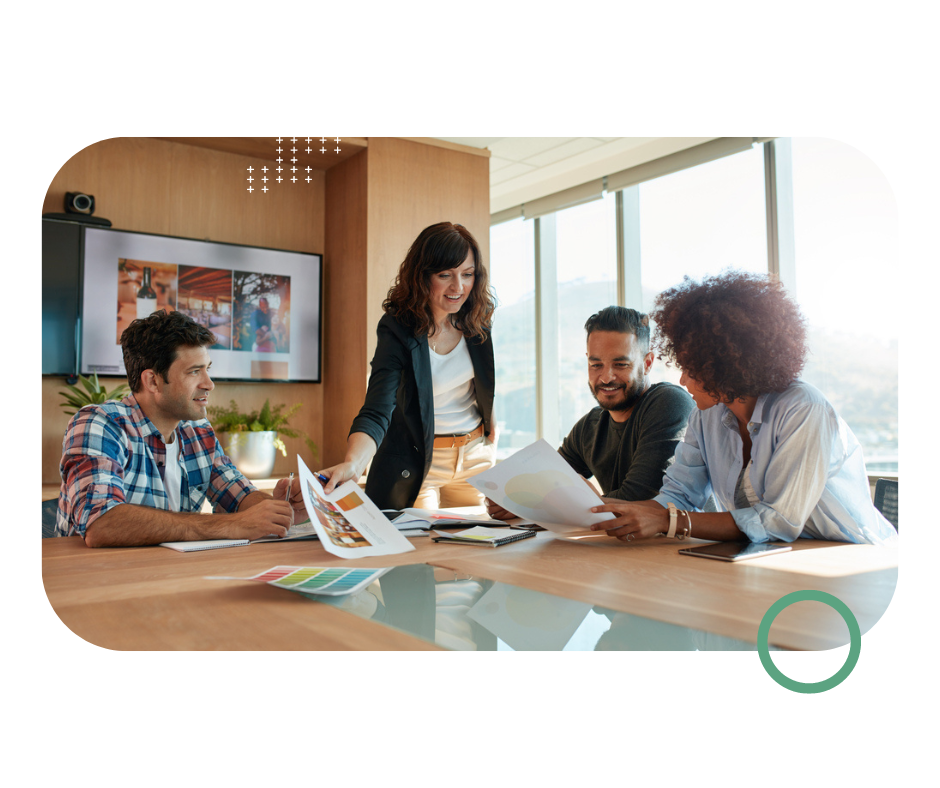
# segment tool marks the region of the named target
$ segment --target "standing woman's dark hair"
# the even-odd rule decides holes
[[[490,292],[487,273],[478,244],[471,233],[462,225],[449,222],[441,222],[424,229],[412,244],[401,265],[394,284],[383,303],[383,310],[414,329],[415,336],[434,332],[434,322],[429,303],[431,275],[459,267],[471,254],[474,262],[474,283],[470,294],[453,320],[454,326],[469,338],[484,339],[491,327],[495,303]]]
[[[377,339],[365,400],[350,429],[344,461],[320,471],[327,494],[344,482],[357,480],[369,466],[365,493],[382,509],[422,508],[427,509],[480,505],[483,497],[467,480],[495,464],[498,429],[494,411],[495,367],[491,329],[495,306],[479,245],[469,231],[459,223],[443,222],[424,228],[408,249],[393,285],[383,303],[384,314],[377,327]]]

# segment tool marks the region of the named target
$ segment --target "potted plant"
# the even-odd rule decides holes
[[[84,406],[92,404],[101,404],[109,400],[120,400],[130,394],[130,390],[126,383],[119,384],[110,391],[100,384],[97,373],[93,373],[90,379],[78,374],[78,382],[83,388],[73,385],[67,385],[66,390],[62,390],[58,393],[66,400],[59,404],[69,416],[73,415]]]
[[[302,407],[302,403],[297,403],[284,411],[284,404],[271,407],[267,398],[260,411],[242,412],[235,401],[231,399],[229,407],[209,406],[208,411],[210,420],[226,454],[246,477],[258,479],[269,478],[273,471],[277,450],[286,458],[287,454],[281,435],[293,438],[303,437],[311,453],[316,457],[317,445],[301,430],[288,426],[289,419]]]

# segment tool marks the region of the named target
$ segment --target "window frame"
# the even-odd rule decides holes
[[[536,437],[552,440],[558,433],[560,415],[557,394],[559,362],[557,357],[558,337],[557,309],[558,305],[556,211],[530,217],[534,224],[535,250],[534,258],[536,359]],[[797,280],[795,255],[794,202],[791,138],[755,138],[753,143],[763,147],[767,252],[767,273],[778,278],[795,297]],[[616,289],[618,306],[642,302],[641,273],[639,182],[615,189],[617,284]],[[520,216],[525,217],[525,205],[492,215],[491,225]],[[878,478],[898,478],[890,472],[872,472],[869,476],[872,483]],[[605,176],[602,186],[607,193],[608,180]],[[705,162],[694,161],[689,168]]]

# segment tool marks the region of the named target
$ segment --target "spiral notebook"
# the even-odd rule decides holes
[[[241,546],[250,544],[249,540],[245,539],[218,539],[216,540],[170,542],[159,543],[160,545],[181,552],[191,552],[235,546]]]
[[[451,534],[434,531],[438,535],[433,538],[433,542],[458,543],[462,544],[485,545],[495,547],[535,536],[536,532],[527,530],[523,531],[508,531],[504,529],[481,527],[475,527],[467,530]]]

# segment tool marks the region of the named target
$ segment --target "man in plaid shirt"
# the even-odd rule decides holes
[[[212,333],[181,313],[162,311],[132,322],[120,337],[131,395],[122,400],[84,407],[72,417],[65,434],[60,471],[62,477],[55,535],[81,535],[90,547],[158,544],[162,542],[226,538],[258,538],[272,534],[284,536],[292,522],[292,509],[304,510],[299,483],[287,503],[288,479],[278,481],[273,497],[254,488],[224,455],[205,414],[213,384],[209,375],[210,360],[207,348],[216,341]],[[207,496],[218,514],[204,515],[199,512]]]

